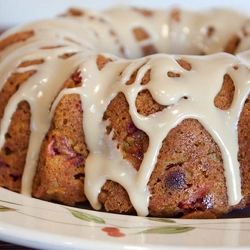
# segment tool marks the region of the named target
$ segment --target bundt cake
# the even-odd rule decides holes
[[[6,31],[0,37],[0,180],[0,186],[36,198],[76,206],[86,201],[95,209],[103,209],[110,212],[167,217],[200,218],[217,218],[235,209],[245,208],[250,205],[250,96],[250,72],[249,68],[250,56],[250,19],[244,15],[231,10],[217,9],[197,13],[174,8],[169,10],[151,10],[129,7],[123,9],[115,8],[99,12],[74,8],[55,18],[30,23]]]

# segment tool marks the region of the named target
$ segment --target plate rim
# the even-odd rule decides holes
[[[100,239],[79,238],[79,236],[74,236],[70,235],[66,237],[59,233],[50,233],[46,231],[42,232],[39,228],[34,227],[28,228],[24,227],[20,228],[20,225],[7,222],[3,219],[3,213],[8,213],[13,215],[22,220],[23,219],[19,213],[11,213],[19,206],[32,212],[38,209],[49,213],[60,213],[63,209],[70,210],[70,209],[97,216],[104,217],[107,221],[112,219],[115,221],[119,219],[128,220],[128,221],[132,220],[139,224],[142,221],[143,228],[145,223],[151,223],[143,217],[125,215],[121,215],[89,210],[82,208],[75,208],[40,200],[22,195],[0,187],[0,208],[12,208],[6,211],[0,212],[0,240],[15,244],[38,249],[48,249],[52,250],[57,249],[73,249],[98,250],[103,249],[103,245],[110,250],[123,250],[127,249],[134,250],[162,250],[166,248],[176,250],[192,250],[196,245],[182,246],[184,245],[172,245],[152,244],[152,242],[140,244],[130,242],[126,242],[111,238],[105,239],[106,240]],[[179,226],[202,225],[205,220],[207,224],[213,225],[215,221],[225,223],[233,223],[237,226],[244,222],[249,226],[246,231],[250,232],[250,218],[232,218],[228,219],[204,220],[196,219],[171,219]],[[215,247],[218,249],[236,249],[234,247],[219,245]],[[250,245],[250,241],[248,245],[236,246],[240,250],[244,250],[249,249]],[[96,230],[96,236],[99,236],[100,232],[100,228],[95,226],[90,228]],[[198,249],[216,249],[210,246],[203,246]],[[44,206],[48,207],[47,212],[44,207]],[[143,235],[147,239],[147,234]],[[34,217],[33,220],[38,219]],[[86,226],[89,227],[90,223]]]

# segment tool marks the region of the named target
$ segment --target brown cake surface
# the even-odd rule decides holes
[[[160,24],[155,21],[155,16],[166,17],[166,13],[135,8],[122,10],[108,10],[104,13],[96,13],[83,10],[72,9],[57,19],[31,24],[3,34],[0,38],[0,64],[1,79],[0,105],[1,135],[0,170],[0,186],[47,201],[54,201],[73,206],[88,201],[96,209],[103,207],[105,211],[163,217],[204,218],[217,218],[235,209],[250,206],[250,157],[248,153],[250,142],[249,120],[250,116],[249,92],[250,72],[248,66],[235,56],[228,54],[236,54],[250,45],[245,45],[247,17],[241,17],[218,46],[218,51],[213,51],[215,45],[211,43],[211,51],[205,48],[219,28],[214,25],[214,20],[208,25],[206,16],[200,27],[206,27],[207,31],[202,38],[204,45],[193,48],[189,36],[181,51],[188,49],[184,54],[194,53],[205,56],[150,55],[162,51],[162,42],[154,41],[152,33],[158,31]],[[187,17],[201,19],[203,15],[173,9],[167,14],[169,27],[177,32]],[[228,138],[232,137],[232,143],[238,143],[237,150],[232,152],[240,167],[228,165],[224,151],[232,153],[231,140],[219,135],[226,130]],[[123,16],[131,14],[131,21],[126,29],[132,31],[125,42],[118,28]],[[154,20],[152,27],[146,27],[143,22],[139,27],[134,27],[134,19],[143,21]],[[239,13],[222,11],[212,15],[238,16]],[[87,24],[85,34],[76,36],[83,23]],[[166,48],[174,49],[169,45],[173,43],[171,36],[166,42]],[[217,124],[213,118],[219,119],[220,129],[216,132]],[[203,55],[220,51],[228,52],[212,55]],[[123,57],[143,57],[136,59],[119,59]],[[207,107],[202,114],[198,106]],[[102,44],[98,47],[100,37],[104,39]],[[242,58],[247,58],[247,52],[241,54]],[[231,124],[231,117],[235,117],[236,121]],[[131,35],[134,47],[130,47]],[[152,149],[152,144],[160,149]],[[153,159],[150,165],[147,159]],[[115,19],[120,13],[120,20]],[[110,53],[103,53],[104,48]],[[232,187],[236,183],[236,188]]]

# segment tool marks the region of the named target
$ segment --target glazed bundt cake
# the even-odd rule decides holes
[[[124,9],[114,8],[99,13],[81,9],[72,9],[54,19],[43,20],[17,27],[3,33],[0,38],[0,149],[0,186],[27,195],[48,201],[53,201],[73,206],[87,202],[95,209],[104,209],[111,212],[166,217],[201,218],[216,218],[233,210],[247,207],[250,203],[250,101],[249,92],[250,86],[249,53],[250,45],[250,19],[242,14],[229,10],[219,9],[197,13],[178,9],[164,10],[149,10],[129,7]]]

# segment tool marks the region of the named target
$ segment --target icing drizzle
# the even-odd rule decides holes
[[[211,135],[220,148],[222,153],[230,205],[238,204],[242,197],[239,164],[237,157],[238,147],[237,126],[240,113],[249,92],[250,82],[250,71],[237,57],[224,53],[202,56],[184,56],[159,54],[143,57],[140,48],[146,44],[154,44],[158,51],[169,53],[173,52],[198,54],[203,49],[207,54],[221,51],[228,37],[224,40],[215,35],[214,41],[205,38],[204,29],[209,26],[216,26],[217,21],[229,15],[233,15],[231,11],[217,10],[209,14],[202,15],[197,13],[183,12],[181,22],[176,23],[172,20],[170,11],[152,11],[151,16],[147,17],[128,8],[124,10],[114,9],[101,13],[84,10],[84,15],[79,17],[63,17],[53,20],[45,20],[19,27],[5,33],[2,38],[20,30],[35,30],[35,35],[23,42],[12,45],[0,52],[0,87],[1,89],[11,73],[36,70],[35,74],[26,81],[11,98],[6,106],[0,129],[0,148],[4,143],[4,138],[9,126],[11,117],[20,101],[26,100],[31,108],[31,136],[22,183],[22,194],[30,195],[40,147],[44,137],[50,126],[54,111],[61,98],[65,95],[75,93],[80,95],[84,112],[83,124],[86,142],[90,153],[86,160],[85,171],[85,193],[92,206],[96,209],[101,208],[97,198],[103,184],[109,179],[121,184],[127,191],[134,207],[139,215],[147,215],[150,194],[147,184],[156,162],[162,142],[170,130],[187,118],[197,119]],[[123,92],[129,104],[129,112],[135,125],[149,136],[150,143],[139,170],[135,170],[129,162],[125,161],[112,138],[112,134],[106,135],[106,122],[102,121],[103,114],[110,102],[119,92]],[[157,102],[168,107],[162,111],[145,117],[137,112],[135,104],[138,93],[147,88]],[[224,74],[229,74],[235,84],[235,95],[230,108],[226,110],[220,110],[214,106],[214,98],[221,88]],[[65,81],[75,70],[79,71],[83,80],[81,87],[60,90]],[[131,31],[138,24],[146,29],[149,25],[149,37],[142,42],[135,41]],[[101,53],[111,60],[102,70],[98,69],[96,62],[97,53]],[[237,13],[233,13],[237,22],[233,22],[235,31],[245,23],[246,17]],[[21,62],[42,59],[42,64],[25,67],[17,67]],[[187,71],[176,62],[180,58],[192,64],[191,70]],[[140,84],[143,77],[150,68],[150,82],[144,86]],[[138,68],[139,70],[134,83],[130,85],[124,84]],[[63,61],[59,56],[66,53],[76,54]],[[166,74],[170,71],[181,75],[177,78],[171,78]],[[238,57],[247,62],[247,53],[242,53]],[[202,31],[197,35],[193,34],[196,29]],[[121,59],[124,55],[135,59]],[[224,34],[233,34],[227,28]],[[218,33],[222,27],[215,28]],[[198,42],[193,42],[195,35]],[[113,54],[102,53],[103,50]],[[113,83],[110,79],[115,79]]]

